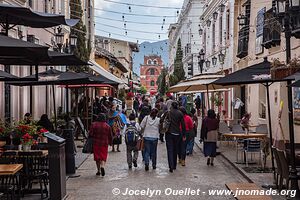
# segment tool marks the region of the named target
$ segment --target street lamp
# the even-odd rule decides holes
[[[77,36],[75,34],[71,34],[69,38],[70,38],[70,45],[73,49],[76,45],[77,43]]]
[[[64,33],[62,32],[62,28],[60,27],[57,28],[57,34],[56,32],[55,37],[56,43],[59,49],[59,51],[60,53],[64,42]]]
[[[217,57],[214,56],[212,59],[212,62],[213,66],[216,66],[217,62]]]
[[[199,32],[200,37],[203,33],[203,30],[200,26],[199,28],[198,32],[199,30]]]
[[[209,20],[207,20],[206,23],[209,28],[211,24],[211,21]]]
[[[224,64],[225,56],[226,55],[221,52],[223,51],[221,51],[218,56],[219,60],[220,63],[223,64]]]
[[[216,21],[218,17],[218,12],[215,11],[213,14],[213,18],[215,22]]]
[[[203,68],[204,58],[205,54],[203,49],[202,48],[198,55],[198,63],[201,74],[202,74],[203,70]]]
[[[222,4],[218,7],[220,7],[220,11],[223,13],[225,10],[225,6],[226,5]]]
[[[237,19],[238,19],[240,27],[241,26],[242,26],[246,25],[247,21],[247,19],[245,15],[239,15]]]
[[[210,67],[210,65],[211,61],[207,60],[205,61],[206,65],[206,68],[209,69]]]

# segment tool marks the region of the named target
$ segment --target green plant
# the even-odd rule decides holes
[[[140,88],[141,95],[142,94],[146,94],[147,92],[147,91],[146,87],[142,85]]]
[[[212,101],[213,101],[215,106],[219,106],[223,105],[223,99],[221,93],[222,92],[218,92],[214,94],[214,96],[209,99]]]
[[[283,63],[278,59],[280,58],[274,58],[273,60],[272,58],[271,67],[274,68],[283,66]]]

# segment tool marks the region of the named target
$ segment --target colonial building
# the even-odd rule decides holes
[[[138,44],[136,43],[121,40],[110,38],[99,36],[95,36],[95,44],[96,48],[101,48],[112,54],[113,56],[117,58],[118,62],[122,64],[125,68],[125,69],[119,72],[121,76],[120,77],[125,83],[129,84],[129,83],[132,79],[132,73],[133,65],[132,56],[133,52],[137,52],[139,51]],[[114,64],[109,67],[112,68],[107,70],[117,70],[118,67],[115,68]],[[127,72],[124,71],[126,70]]]
[[[234,10],[235,16],[241,16],[239,17],[240,21],[235,17],[234,48],[234,69],[237,70],[262,62],[266,56],[268,61],[273,62],[275,58],[284,63],[286,60],[286,46],[284,33],[282,31],[282,27],[273,14],[272,1],[248,0],[236,0]],[[266,88],[261,84],[251,84],[236,90],[236,96],[241,98],[245,105],[245,110],[252,113],[251,119],[253,124],[267,124],[268,120],[267,109],[267,103]],[[276,136],[276,131],[278,122],[277,116],[280,108],[280,101],[283,100],[283,106],[282,119],[286,119],[281,121],[283,127],[285,138],[289,139],[289,131],[288,112],[288,108],[286,82],[281,82],[279,83],[273,83],[270,87],[270,107],[273,132]],[[292,35],[291,42],[291,59],[300,57],[300,39]],[[298,133],[300,129],[299,122],[299,118],[297,115],[297,111],[299,114],[299,108],[295,103],[295,133]],[[295,134],[296,141],[296,143],[300,141],[300,134]],[[295,93],[294,95],[299,95]]]
[[[150,92],[157,92],[158,89],[157,80],[164,66],[161,56],[155,55],[151,55],[147,56],[144,56],[144,64],[141,64],[140,67],[140,77],[141,85],[146,87],[147,91]]]
[[[22,119],[25,113],[31,112],[35,120],[38,119],[42,114],[47,113],[49,117],[53,117],[53,108],[52,91],[50,86],[23,87],[11,86],[11,98],[10,102],[5,102],[4,96],[5,95],[0,95],[0,118],[3,119],[5,111],[5,105],[10,103],[10,115],[12,120],[17,120]],[[55,40],[55,33],[57,33],[57,27],[45,28],[32,28],[18,25],[9,30],[9,36],[15,38],[30,42],[51,47],[48,49],[53,50],[58,48]],[[0,0],[1,3],[19,6],[28,7],[35,11],[46,13],[59,14],[64,15],[66,19],[70,19],[70,1],[62,0],[49,0],[45,1],[37,0]],[[94,31],[93,18],[93,13],[92,8],[94,0],[82,0],[82,5],[88,4],[92,6],[89,12],[83,12],[83,19],[84,23],[90,21],[91,28],[88,29],[87,39],[93,40]],[[21,77],[28,76],[35,69],[28,66],[10,66],[11,74]],[[62,107],[66,108],[65,93],[65,89],[61,87],[55,87],[56,108]],[[61,26],[65,37],[64,41],[65,45],[68,43],[68,39],[70,32],[70,27],[65,26]],[[4,82],[0,82],[0,93],[4,94]],[[45,71],[51,67],[39,66],[39,72]],[[66,70],[65,66],[54,67],[62,71]],[[0,66],[0,70],[4,70],[4,66]],[[67,46],[63,46],[64,49]]]
[[[197,57],[203,45],[200,43],[199,26],[201,21],[199,17],[202,14],[205,3],[205,0],[184,0],[181,12],[176,23],[170,24],[169,31],[169,64],[168,68],[173,68],[174,60],[176,56],[177,44],[178,40],[181,39],[181,45],[183,52],[183,62],[184,68],[186,75],[186,77],[190,77],[200,72],[198,65],[198,61]],[[190,66],[192,69],[192,75],[188,74],[188,69]]]

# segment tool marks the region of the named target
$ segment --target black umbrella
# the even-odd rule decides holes
[[[8,80],[11,79],[16,79],[19,77],[10,74],[4,71],[0,70],[0,81],[6,81],[8,78]]]
[[[271,123],[270,102],[269,86],[273,83],[276,82],[287,81],[285,80],[281,80],[273,79],[272,80],[270,71],[271,69],[271,63],[267,61],[266,57],[263,62],[250,66],[227,75],[224,77],[219,79],[212,83],[212,84],[228,86],[229,85],[235,85],[252,84],[256,84],[260,83],[264,85],[266,88],[267,92],[268,114],[269,118],[268,125],[269,123],[270,137],[270,144],[274,143],[273,142],[272,128]],[[272,168],[275,174],[274,158],[272,150],[271,152]]]
[[[68,85],[77,84],[84,81],[85,79],[87,80],[88,79],[88,75],[72,72],[68,71],[64,72],[54,69],[50,69],[44,72],[39,73],[38,76],[38,81],[20,81],[6,82],[9,84],[17,86],[29,86],[48,85],[52,85],[53,102],[54,106],[55,127],[57,128],[56,106],[55,103],[55,94],[54,85],[59,85],[64,84]],[[37,76],[35,75],[29,75],[31,76],[23,77],[27,79]]]
[[[73,26],[77,24],[79,20],[77,19],[65,19],[65,16],[56,14],[44,13],[33,11],[29,8],[11,5],[4,4],[0,4],[0,23],[4,24],[7,26],[3,28],[8,28],[9,30],[8,24],[15,25],[22,25],[31,27],[36,28],[46,28],[61,25]]]
[[[43,46],[36,44],[5,36],[1,35],[0,36],[0,64],[14,64],[18,63],[19,58],[20,59],[30,63],[28,64],[34,65],[43,60],[49,59],[48,50],[49,47]]]

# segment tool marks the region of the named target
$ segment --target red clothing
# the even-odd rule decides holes
[[[186,132],[191,131],[194,127],[192,118],[188,115],[184,115],[183,119],[184,118]],[[182,130],[181,126],[180,125],[180,130]]]
[[[106,162],[108,155],[108,146],[99,146],[95,145],[93,146],[94,160],[97,161],[104,161]]]
[[[89,134],[93,139],[93,145],[96,146],[107,146],[112,144],[112,131],[110,126],[105,122],[93,122],[90,128]]]

